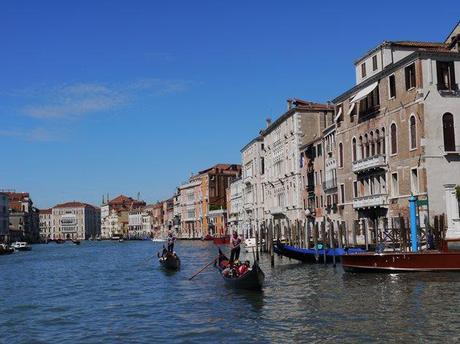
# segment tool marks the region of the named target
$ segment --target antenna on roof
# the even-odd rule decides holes
[[[105,204],[104,193],[102,196],[102,204]]]
[[[140,192],[138,192],[137,195],[137,199],[139,202],[140,198]]]

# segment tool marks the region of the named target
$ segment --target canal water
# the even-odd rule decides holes
[[[276,259],[275,268],[271,269],[268,257],[262,257],[261,264],[266,274],[266,287],[262,293],[234,291],[225,287],[219,274],[211,268],[191,281],[187,279],[216,256],[216,249],[211,243],[181,241],[176,244],[176,250],[182,259],[183,267],[178,273],[164,272],[152,256],[162,247],[158,242],[84,242],[79,246],[68,244],[33,245],[33,250],[0,257],[0,343],[214,343],[339,342],[343,343],[374,342],[454,342],[460,340],[460,274],[400,274],[388,275],[372,274],[360,275],[343,273],[341,266],[305,265],[286,259]]]

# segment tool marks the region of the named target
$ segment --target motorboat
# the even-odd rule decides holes
[[[256,248],[256,239],[254,238],[248,238],[244,240],[244,245],[246,252],[250,252],[251,250]]]
[[[0,255],[5,255],[14,253],[14,249],[5,244],[0,244]]]
[[[30,251],[32,248],[32,246],[26,242],[14,242],[11,246],[14,250],[19,251]]]

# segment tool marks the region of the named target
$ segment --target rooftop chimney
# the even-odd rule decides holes
[[[267,129],[271,124],[272,122],[272,119],[270,118],[266,118]]]
[[[289,111],[292,107],[293,101],[292,99],[288,99],[287,102],[287,110]]]

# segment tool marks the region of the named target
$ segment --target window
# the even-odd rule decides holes
[[[375,55],[372,57],[373,71],[375,71],[377,70],[377,55]]]
[[[414,115],[413,114],[410,118],[409,125],[410,129],[410,149],[414,149],[417,147],[416,138],[416,119]]]
[[[386,152],[386,147],[385,132],[385,128],[382,128],[381,139],[382,140],[381,147],[381,154],[385,154]]]
[[[397,154],[397,128],[395,123],[392,123],[391,126],[391,131],[390,135],[391,137],[391,154]]]
[[[322,146],[320,143],[317,147],[317,155],[318,157],[322,155]]]
[[[406,90],[408,90],[415,87],[415,64],[413,63],[405,68],[405,78]]]
[[[355,181],[353,183],[353,195],[356,199],[358,196],[358,183],[359,182]]]
[[[361,65],[361,72],[362,78],[366,77],[366,65],[367,64],[363,63]]]
[[[340,187],[340,197],[341,203],[345,203],[345,189],[344,184],[341,184]]]
[[[323,197],[321,194],[320,199],[320,206],[323,207],[324,207]]]
[[[375,133],[376,149],[376,153],[377,155],[381,154],[381,142],[380,133],[378,129],[377,129]]]
[[[396,96],[396,86],[395,75],[393,74],[388,77],[389,89],[389,99],[395,98]]]
[[[341,143],[339,143],[339,166],[340,168],[343,167],[343,144]]]
[[[357,160],[357,154],[356,139],[357,138],[353,137],[352,142],[352,160],[355,161]]]
[[[391,195],[394,197],[398,196],[399,192],[398,174],[396,173],[392,173],[391,182]]]
[[[380,104],[379,101],[379,88],[378,86],[364,98],[359,102],[359,113],[362,115],[367,115],[367,114],[375,112],[378,108]]]
[[[265,171],[265,165],[264,158],[263,156],[260,160],[261,166],[261,173],[259,174],[263,175]]]
[[[455,132],[453,115],[450,113],[445,113],[442,118],[443,124],[443,129],[444,147],[444,151],[447,152],[451,151],[451,152],[456,150],[455,143]]]
[[[447,62],[441,61],[437,61],[437,66],[438,90],[457,90],[457,86],[455,82],[455,77],[454,62],[452,61]]]
[[[415,195],[419,193],[419,185],[418,172],[417,168],[413,168],[412,170],[411,168],[411,191],[413,195]]]

